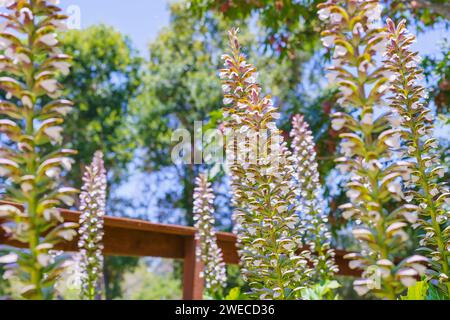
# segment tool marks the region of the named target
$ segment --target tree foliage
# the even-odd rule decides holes
[[[146,172],[150,173],[169,168],[175,168],[177,177],[182,189],[179,194],[168,194],[166,198],[162,198],[159,203],[161,207],[169,204],[169,208],[182,208],[185,212],[186,223],[192,225],[192,211],[194,180],[198,169],[192,165],[180,166],[174,166],[169,156],[173,145],[171,139],[173,131],[179,128],[184,128],[193,134],[194,128],[194,121],[208,121],[209,113],[221,108],[220,84],[216,77],[221,49],[223,45],[221,36],[226,28],[219,20],[208,16],[203,19],[199,20],[188,12],[183,4],[173,4],[171,8],[171,21],[169,26],[163,29],[149,47],[150,55],[144,78],[144,88],[134,104],[133,109],[140,146],[145,150],[142,154],[142,169]]]
[[[105,164],[112,175],[112,182],[123,180],[126,173],[123,169],[132,159],[136,145],[132,130],[129,124],[129,102],[136,94],[140,86],[139,72],[142,60],[133,49],[129,39],[113,28],[103,25],[96,25],[83,30],[72,30],[63,34],[62,40],[65,50],[73,56],[73,72],[63,79],[67,96],[76,101],[78,109],[70,117],[64,139],[80,152],[75,159],[80,165],[74,169],[70,178],[79,184],[83,166],[88,164],[96,150],[102,150],[105,156]]]
[[[242,0],[189,0],[190,6],[194,12],[200,15],[212,10],[221,14],[229,20],[244,19],[256,15],[259,23],[264,32],[263,43],[271,50],[282,57],[291,59],[297,55],[306,53],[310,55],[314,54],[318,48],[319,42],[318,32],[320,28],[317,17],[317,6],[322,0],[307,0],[303,1],[287,0],[258,0],[254,1]],[[427,27],[431,27],[442,22],[448,23],[450,9],[447,0],[418,0],[414,1],[404,0],[383,0],[386,10],[393,17],[404,17],[414,22],[422,30]]]
[[[448,114],[450,110],[450,42],[449,44],[450,39],[445,39],[440,48],[440,56],[434,57],[426,57],[422,64],[425,70],[425,74],[427,81],[431,87],[431,95],[437,108],[438,113],[444,114]]]

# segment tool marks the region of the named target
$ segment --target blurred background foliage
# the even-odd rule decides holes
[[[221,167],[178,165],[171,163],[172,133],[181,127],[193,132],[194,121],[203,121],[205,129],[220,126],[222,101],[220,84],[217,73],[227,40],[226,31],[233,26],[240,26],[243,45],[247,54],[260,70],[260,77],[266,92],[273,95],[276,103],[282,110],[281,127],[288,132],[291,118],[296,113],[303,113],[310,124],[316,140],[321,176],[329,202],[329,209],[337,247],[350,247],[354,244],[349,238],[348,226],[341,219],[337,208],[345,199],[338,186],[344,182],[333,169],[333,162],[337,149],[337,134],[331,129],[329,116],[336,108],[333,88],[328,88],[323,72],[329,58],[328,52],[322,49],[319,42],[319,23],[316,12],[316,5],[323,0],[183,0],[170,3],[170,22],[148,46],[148,52],[139,55],[128,37],[112,27],[98,24],[82,30],[72,30],[62,35],[65,51],[73,57],[72,73],[63,79],[67,97],[75,101],[78,107],[66,123],[65,139],[70,147],[78,150],[77,165],[67,178],[75,187],[80,185],[81,171],[97,149],[103,150],[108,170],[109,189],[108,214],[118,216],[129,216],[159,222],[193,225],[192,205],[194,177],[203,169],[210,169],[217,195],[217,223],[220,230],[231,231],[231,209],[228,204],[227,181]],[[181,296],[181,263],[124,257],[106,257],[104,272],[107,299],[175,299]],[[436,28],[449,28],[450,6],[448,0],[423,0],[419,1],[383,0],[386,14],[396,19],[405,18],[413,25],[416,33],[425,33]],[[442,125],[449,122],[450,88],[450,46],[448,41],[441,41],[440,54],[424,57],[423,64],[430,93],[430,100]],[[237,267],[230,267],[228,289],[243,285]],[[444,160],[450,162],[448,128],[442,135]],[[13,289],[0,279],[0,296],[10,294]],[[345,279],[341,295],[350,298],[355,298]]]
[[[124,276],[122,282],[122,286],[124,289],[122,297],[123,299],[132,300],[179,300],[182,296],[181,278],[175,276],[173,270],[173,261],[161,259],[140,259],[139,263],[135,269],[131,272],[127,272]]]
[[[80,165],[72,170],[69,178],[73,184],[79,186],[83,166],[89,162],[94,152],[101,149],[105,155],[105,160],[109,173],[109,184],[114,185],[127,177],[126,166],[133,158],[133,151],[137,146],[133,137],[133,129],[129,124],[130,116],[129,103],[136,96],[141,85],[140,72],[143,60],[133,48],[130,40],[112,27],[99,25],[82,30],[72,30],[62,34],[62,40],[65,52],[73,57],[71,72],[63,81],[66,96],[77,103],[77,108],[70,115],[64,131],[66,144],[79,151],[75,162]]]

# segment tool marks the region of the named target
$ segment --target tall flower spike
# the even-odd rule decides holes
[[[241,54],[236,29],[229,32],[231,54],[222,55],[226,67],[219,72],[223,82],[224,103],[230,106],[224,110],[225,119],[224,123],[227,142],[227,160],[230,171],[233,194],[234,215],[243,277],[248,282],[251,289],[250,295],[254,298],[265,299],[299,299],[300,291],[310,279],[311,271],[307,264],[308,252],[297,253],[302,244],[299,227],[299,218],[295,211],[295,188],[292,182],[293,167],[289,158],[290,154],[275,122],[279,115],[269,96],[262,96],[260,87],[256,81],[256,70],[254,66],[247,63],[243,54]]]
[[[322,196],[314,140],[308,124],[301,115],[294,115],[292,123],[292,129],[290,133],[292,140],[291,148],[293,152],[292,159],[295,168],[294,179],[297,185],[296,193],[299,200],[299,206],[298,211],[301,215],[301,219],[305,224],[305,234],[306,240],[311,252],[311,260],[314,267],[314,280],[317,282],[333,279],[333,275],[339,270],[334,259],[335,253],[331,246],[331,234],[328,229],[328,218],[325,212],[325,204]]]
[[[408,32],[405,20],[396,25],[392,20],[388,19],[387,26],[389,39],[385,63],[386,69],[392,72],[391,101],[391,107],[397,112],[402,138],[406,141],[405,160],[411,162],[411,176],[406,182],[407,189],[406,198],[410,203],[406,208],[410,216],[415,220],[419,215],[418,224],[425,232],[420,244],[431,250],[425,250],[431,256],[431,276],[438,280],[443,291],[450,295],[450,213],[449,209],[450,197],[448,186],[439,185],[437,181],[444,176],[445,170],[439,159],[437,139],[432,137],[433,121],[431,110],[424,105],[425,88],[419,84],[424,77],[423,72],[417,65],[420,60],[418,53],[410,50],[410,46],[415,40],[415,36]]]
[[[78,245],[80,252],[80,266],[83,272],[82,279],[81,295],[82,299],[92,300],[101,295],[101,279],[100,275],[103,269],[103,246],[102,242],[104,233],[103,230],[106,202],[106,193],[107,181],[102,152],[97,151],[94,156],[92,163],[84,171],[82,191],[80,195],[80,209],[82,213],[80,217],[79,240]]]
[[[205,281],[205,285],[211,294],[218,294],[226,284],[226,270],[221,249],[218,247],[216,235],[214,228],[215,221],[214,214],[214,194],[206,174],[201,174],[196,179],[196,187],[194,191],[194,205],[193,209],[194,213],[195,226],[197,230],[196,239],[199,243],[196,254],[198,260],[203,262],[204,268],[202,275]]]
[[[61,14],[61,10],[55,5],[55,1],[35,0],[10,0],[2,3],[7,7],[0,15],[2,21],[0,31],[0,70],[2,74],[0,78],[0,87],[6,94],[6,100],[0,100],[0,129],[2,140],[6,142],[0,149],[0,175],[7,179],[6,186],[6,199],[24,205],[24,210],[5,205],[0,206],[0,217],[9,222],[3,226],[9,236],[29,246],[26,251],[9,248],[8,259],[2,258],[0,260],[10,263],[11,269],[7,272],[8,276],[17,276],[23,286],[22,294],[25,298],[38,299],[51,299],[54,293],[53,285],[61,271],[61,256],[53,262],[48,252],[57,244],[73,238],[76,233],[73,229],[77,224],[64,222],[57,208],[64,205],[72,206],[77,189],[62,187],[62,172],[70,170],[73,161],[71,157],[76,151],[60,148],[62,136],[64,117],[73,106],[72,102],[60,98],[61,92],[57,77],[60,72],[66,72],[70,65],[70,57],[61,53],[56,35],[59,30],[64,27],[64,21],[67,17]]]
[[[381,7],[377,0],[358,1],[354,0],[331,0],[319,5],[319,18],[327,24],[327,30],[322,32],[323,45],[333,49],[333,58],[328,80],[339,87],[339,104],[348,111],[333,114],[332,128],[345,132],[340,134],[343,156],[337,159],[338,167],[343,173],[349,173],[349,181],[347,185],[347,195],[351,202],[341,206],[343,216],[354,221],[353,235],[361,243],[361,251],[347,256],[351,260],[349,264],[351,268],[359,268],[363,270],[363,278],[354,282],[354,288],[361,296],[370,291],[380,298],[394,299],[409,286],[414,284],[417,277],[423,273],[423,257],[415,256],[404,260],[403,254],[408,238],[407,230],[411,223],[401,204],[395,205],[401,209],[391,211],[393,201],[401,201],[403,196],[401,182],[409,173],[409,163],[393,160],[393,149],[398,148],[400,141],[400,131],[392,129],[390,124],[391,118],[386,114],[382,114],[376,118],[375,108],[381,108],[391,72],[383,67],[377,67],[377,54],[384,52],[386,47],[386,30],[379,27]]]

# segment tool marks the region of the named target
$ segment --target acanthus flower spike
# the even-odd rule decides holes
[[[421,246],[426,247],[425,253],[429,253],[431,268],[429,272],[430,276],[436,280],[443,291],[450,295],[450,210],[449,206],[450,196],[448,185],[439,184],[438,180],[443,177],[444,169],[439,158],[437,139],[432,136],[433,126],[432,111],[424,104],[425,88],[421,85],[421,81],[424,77],[423,72],[418,65],[420,58],[417,52],[413,52],[410,47],[415,41],[415,36],[409,33],[404,20],[397,25],[392,20],[387,19],[388,41],[384,64],[386,69],[392,72],[390,105],[399,120],[401,135],[406,144],[403,150],[404,160],[409,162],[411,171],[405,184],[406,188],[405,194],[409,205],[408,210],[403,211],[423,230],[423,236],[420,242]]]
[[[0,88],[6,92],[6,100],[0,100],[0,131],[4,136],[7,146],[0,149],[0,175],[7,179],[5,199],[21,204],[25,207],[22,211],[8,205],[0,205],[0,216],[8,222],[4,229],[12,238],[28,245],[26,251],[8,248],[8,275],[15,274],[22,286],[22,297],[32,299],[51,299],[55,292],[53,287],[63,268],[63,256],[52,259],[50,253],[57,244],[74,239],[76,223],[64,222],[57,207],[74,205],[74,196],[79,192],[75,189],[63,186],[63,177],[71,168],[73,161],[70,157],[77,152],[72,150],[61,148],[64,117],[73,106],[72,102],[60,98],[62,91],[58,79],[61,64],[67,72],[70,64],[70,57],[61,53],[61,48],[56,35],[67,18],[54,1],[40,0],[10,0],[2,2],[7,8],[1,13],[2,25],[0,32],[0,64],[2,75],[0,79]],[[64,113],[60,112],[61,108],[66,109]]]
[[[93,300],[102,295],[101,275],[103,271],[103,246],[102,242],[104,233],[103,229],[106,203],[106,192],[107,184],[106,171],[104,166],[103,155],[101,151],[97,151],[94,156],[92,163],[86,167],[83,177],[83,184],[80,196],[80,208],[81,214],[80,219],[79,238],[78,245],[80,253],[80,267],[82,271],[81,284],[81,299]]]
[[[292,154],[292,160],[294,167],[294,179],[296,186],[296,193],[299,203],[298,211],[304,224],[305,232],[305,241],[309,248],[311,253],[311,261],[314,268],[313,278],[316,282],[332,280],[338,269],[334,259],[335,253],[331,246],[331,234],[328,228],[328,217],[325,211],[325,205],[320,184],[320,180],[316,158],[315,144],[308,124],[302,115],[294,115],[292,122],[292,128],[290,135],[293,140],[291,144]]]
[[[201,174],[196,179],[196,186],[194,192],[194,205],[193,209],[194,213],[195,227],[197,229],[196,240],[199,242],[196,253],[197,259],[203,263],[204,269],[201,275],[204,279],[206,288],[212,296],[220,294],[226,283],[227,278],[226,273],[226,267],[223,258],[222,250],[218,247],[216,233],[214,229],[215,222],[214,211],[214,195],[211,184],[208,179],[206,174]]]
[[[360,1],[350,0],[331,0],[319,5],[319,16],[327,26],[322,35],[325,45],[332,50],[332,64],[329,69],[333,75],[332,79],[339,90],[338,102],[345,111],[334,114],[332,124],[334,129],[344,131],[340,134],[342,155],[336,159],[339,168],[349,175],[346,194],[350,201],[340,207],[344,217],[353,221],[353,234],[361,246],[360,252],[347,255],[350,267],[363,270],[363,278],[354,282],[354,289],[361,295],[371,292],[383,299],[394,299],[408,287],[414,284],[417,278],[423,274],[423,262],[415,264],[402,256],[408,242],[408,231],[413,224],[397,210],[391,212],[390,205],[393,201],[399,202],[398,206],[402,209],[403,201],[402,181],[408,174],[410,169],[408,163],[392,161],[394,151],[400,145],[400,131],[392,127],[390,115],[375,111],[385,104],[384,98],[389,87],[389,71],[383,66],[377,66],[377,57],[384,53],[386,45],[386,29],[381,27],[380,20],[381,4],[375,0]]]
[[[222,56],[226,67],[220,71],[224,89],[224,103],[228,106],[225,110],[225,118],[227,162],[230,170],[233,195],[235,230],[238,236],[238,244],[243,276],[250,286],[250,296],[259,299],[300,299],[300,290],[309,283],[312,271],[308,265],[309,251],[299,252],[302,248],[300,220],[295,210],[295,187],[292,180],[293,169],[288,149],[275,122],[278,114],[270,96],[263,96],[256,78],[256,68],[247,62],[240,50],[236,29],[232,29],[229,33],[231,53]]]

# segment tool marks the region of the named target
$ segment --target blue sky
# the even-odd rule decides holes
[[[80,8],[81,16],[81,27],[84,28],[94,24],[104,23],[115,27],[121,32],[130,36],[136,48],[140,50],[142,55],[146,56],[147,44],[154,39],[161,28],[168,25],[169,19],[168,0],[129,0],[125,1],[121,0],[62,0],[61,5],[65,8],[71,5],[76,5]]]

